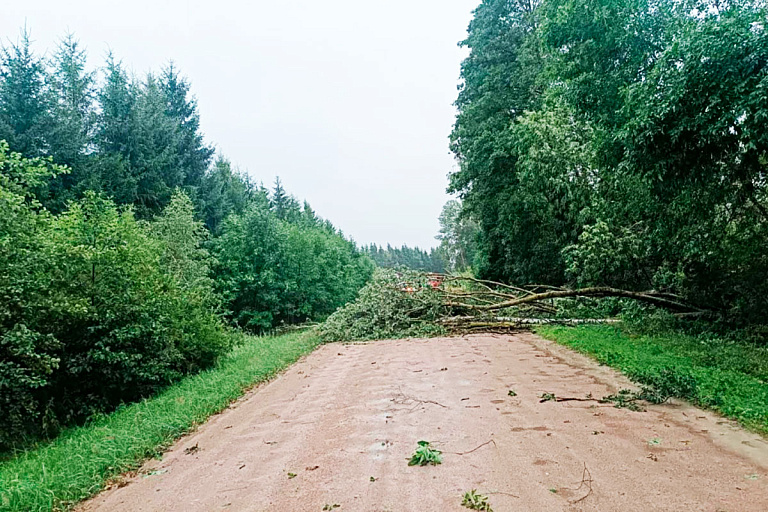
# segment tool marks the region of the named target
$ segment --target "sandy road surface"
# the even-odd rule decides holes
[[[318,511],[337,504],[336,511],[467,511],[460,504],[463,492],[475,488],[488,495],[495,511],[649,511],[768,511],[768,442],[712,414],[681,404],[654,406],[642,413],[589,402],[538,402],[544,391],[565,397],[603,396],[629,384],[621,376],[565,349],[528,334],[512,336],[481,335],[462,338],[382,341],[363,345],[325,345],[272,382],[261,387],[181,441],[160,461],[149,462],[126,486],[109,490],[81,507],[88,511]],[[407,467],[407,460],[419,440],[429,440],[445,452],[443,465],[433,467]],[[518,392],[516,397],[506,396],[510,388]]]

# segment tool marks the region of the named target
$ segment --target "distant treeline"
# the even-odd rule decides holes
[[[768,323],[768,60],[768,12],[763,1],[673,0],[483,0],[476,10],[463,46],[470,51],[462,66],[457,118],[450,145],[461,166],[451,177],[450,191],[463,197],[464,218],[476,221],[480,229],[475,267],[481,277],[522,284],[563,285],[606,285],[637,290],[653,289],[677,295],[738,323]]]
[[[259,333],[285,323],[320,320],[353,297],[370,276],[375,264],[329,223],[285,191],[278,180],[270,192],[215,155],[200,133],[198,110],[189,85],[173,65],[139,78],[128,73],[112,55],[96,72],[87,68],[85,54],[74,37],[66,37],[48,59],[35,54],[25,33],[19,42],[3,48],[0,57],[0,449],[18,446],[126,402],[148,396],[184,375],[209,366],[238,340],[236,327]]]
[[[366,254],[379,266],[385,268],[404,268],[412,270],[443,273],[448,272],[461,272],[470,271],[477,262],[478,255],[477,244],[479,233],[479,227],[466,210],[462,209],[461,201],[453,199],[446,202],[439,217],[440,230],[436,238],[441,244],[436,248],[431,248],[428,252],[417,247],[411,248],[405,245],[399,248],[389,245],[385,247],[372,244],[362,247],[362,251]]]
[[[399,248],[393,247],[388,244],[386,248],[375,244],[371,244],[368,246],[363,246],[362,251],[370,257],[378,266],[386,268],[397,268],[401,267],[413,270],[420,270],[430,272],[437,272],[441,273],[445,271],[445,261],[441,252],[439,249],[433,248],[428,252],[417,247],[411,248],[405,245]]]

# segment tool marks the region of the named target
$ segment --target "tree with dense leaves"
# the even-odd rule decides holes
[[[481,225],[479,273],[496,279],[538,280],[537,270],[549,271],[544,265],[528,267],[512,254],[522,243],[514,238],[522,230],[508,231],[520,212],[509,211],[507,207],[516,204],[514,194],[519,181],[514,169],[516,158],[509,129],[514,120],[528,110],[534,108],[537,100],[537,77],[542,64],[535,29],[537,25],[535,3],[500,0],[485,0],[475,11],[475,15],[469,26],[468,38],[460,44],[470,49],[469,56],[462,65],[462,83],[456,105],[459,111],[451,138],[451,148],[461,164],[459,170],[451,175],[450,191],[460,193],[466,208]],[[525,218],[523,233],[528,234],[532,244],[536,243],[536,226]]]
[[[199,187],[214,155],[214,149],[204,143],[202,134],[200,130],[200,121],[196,99],[190,95],[190,85],[187,79],[180,75],[172,61],[163,71],[160,80],[161,86],[167,102],[166,114],[176,122],[179,130],[178,149],[180,157],[180,162],[184,175],[183,183],[186,188],[193,191]]]
[[[385,247],[374,244],[370,244],[369,246],[365,246],[361,249],[379,266],[385,268],[404,268],[412,270],[420,270],[430,272],[443,272],[445,269],[445,263],[441,251],[434,248],[428,252],[416,247],[411,248],[404,244],[401,248],[393,247],[389,244]]]
[[[19,153],[9,153],[7,144],[0,142],[0,427],[0,450],[42,434],[55,434],[61,427],[111,409],[120,403],[148,396],[183,375],[209,366],[232,345],[219,314],[219,300],[208,272],[210,257],[202,247],[205,233],[188,198],[179,192],[154,224],[137,221],[130,208],[120,209],[112,202],[91,192],[58,215],[51,215],[35,198],[34,191],[53,176],[66,171],[42,159],[23,159]]]
[[[32,51],[29,31],[24,28],[19,41],[2,47],[0,51],[0,140],[6,140],[12,151],[18,152],[28,157],[44,156],[48,154],[46,139],[50,121],[51,97],[46,82],[45,62]]]
[[[282,220],[264,193],[257,195],[242,215],[232,214],[225,220],[221,236],[213,241],[214,253],[218,260],[216,271],[216,282],[234,323],[243,328],[258,332],[283,324],[322,319],[352,298],[371,276],[373,263],[357,250],[354,243],[347,240],[328,223],[317,223],[310,225],[300,217],[295,221]]]
[[[476,244],[479,233],[479,227],[473,219],[467,217],[466,213],[462,209],[461,201],[455,200],[449,200],[444,206],[439,217],[440,231],[436,238],[440,241],[440,253],[444,260],[446,270],[452,272],[462,272],[472,267],[476,257]]]
[[[52,219],[35,198],[35,189],[45,185],[48,180],[65,171],[41,159],[27,160],[18,153],[11,153],[6,142],[0,140],[0,449],[9,446],[30,432],[40,433],[42,426],[44,403],[40,396],[40,390],[48,385],[51,374],[59,368],[61,344],[52,334],[36,327],[36,323],[51,305],[49,294],[53,285],[49,270],[51,265],[46,243]]]
[[[218,236],[221,232],[222,223],[229,214],[242,214],[255,195],[261,193],[246,174],[233,170],[230,162],[223,157],[219,157],[212,167],[203,176],[196,198],[197,205],[206,226],[214,236]]]
[[[471,51],[463,66],[456,125],[452,135],[452,148],[461,166],[451,177],[451,190],[463,196],[463,209],[480,223],[478,270],[481,276],[512,282],[560,285],[567,282],[670,291],[743,321],[764,322],[768,296],[763,276],[768,275],[768,256],[764,249],[768,236],[766,158],[768,143],[764,136],[767,73],[765,6],[758,2],[676,2],[664,0],[542,0],[540,4],[484,0],[475,12],[465,44]]]

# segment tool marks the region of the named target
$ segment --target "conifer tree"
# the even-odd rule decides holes
[[[94,119],[95,79],[94,72],[86,70],[86,54],[73,34],[69,34],[62,39],[52,61],[51,88],[56,100],[53,106],[53,115],[55,122],[49,138],[50,152],[56,162],[76,168],[81,162],[81,158],[89,145]]]
[[[247,176],[232,169],[230,162],[223,157],[219,157],[216,162],[203,177],[197,198],[199,211],[207,227],[213,235],[220,235],[222,223],[227,216],[234,213],[242,214],[250,201],[259,193]]]
[[[196,98],[190,96],[190,85],[187,79],[180,75],[172,61],[163,71],[159,81],[167,102],[166,111],[169,117],[176,122],[179,130],[178,149],[180,162],[184,175],[183,184],[193,193],[200,185],[214,154],[214,149],[204,143],[202,134],[200,130],[200,122]]]
[[[298,202],[296,198],[286,192],[279,177],[276,177],[274,187],[271,195],[270,202],[272,210],[279,219],[294,222],[300,218],[301,214],[301,210]]]
[[[135,95],[136,91],[121,63],[110,53],[107,58],[104,70],[104,82],[98,94],[99,113],[95,131],[94,142],[97,154],[94,164],[95,182],[92,189],[102,190],[120,204],[131,204],[136,200],[137,190],[137,180],[131,170],[130,157],[133,150],[133,131],[136,99]]]
[[[129,156],[131,170],[137,181],[136,204],[139,215],[146,217],[160,212],[168,203],[175,188],[184,184],[184,174],[179,153],[181,134],[177,124],[166,112],[166,99],[158,79],[153,74],[148,74],[144,82],[140,87],[136,99],[132,141],[135,145]]]
[[[25,28],[22,32],[20,40],[0,49],[0,140],[4,139],[8,141],[11,150],[29,157],[46,156],[46,132],[50,121],[49,116],[50,96],[45,81],[45,64],[32,50],[29,30]]]
[[[51,186],[51,198],[46,206],[58,212],[63,209],[67,201],[76,197],[86,190],[101,190],[101,184],[98,176],[94,176],[90,158],[86,154],[92,142],[95,114],[94,104],[96,92],[94,72],[86,70],[86,54],[73,34],[68,34],[61,41],[57,50],[50,63],[52,70],[49,81],[53,98],[51,115],[52,119],[48,140],[51,155],[56,163],[66,165],[72,169],[70,173],[60,176]]]

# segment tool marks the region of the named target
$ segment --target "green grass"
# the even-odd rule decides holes
[[[660,390],[662,394],[688,400],[697,405],[717,411],[725,416],[740,421],[744,426],[764,434],[768,434],[768,348],[711,337],[693,336],[674,333],[659,335],[634,335],[619,327],[605,326],[586,326],[572,327],[542,326],[536,330],[540,335],[593,357],[599,362],[618,369],[636,382]]]
[[[6,511],[36,511],[65,510],[102,489],[108,480],[124,472],[136,469],[144,460],[159,455],[176,439],[221,410],[255,384],[267,380],[317,346],[319,342],[313,331],[270,337],[246,337],[244,343],[222,359],[215,368],[185,379],[153,398],[124,407],[85,426],[70,429],[49,443],[23,453],[0,464],[0,509]]]

